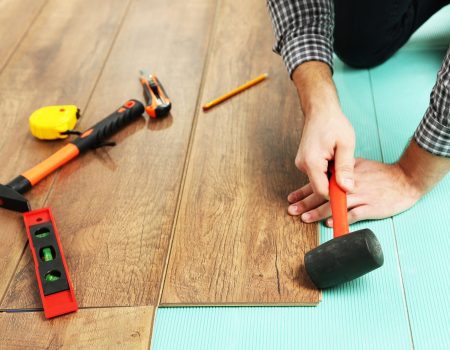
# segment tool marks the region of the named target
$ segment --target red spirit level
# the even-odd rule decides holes
[[[55,222],[50,209],[45,208],[28,212],[23,214],[26,229],[29,243],[33,256],[35,266],[36,276],[38,283],[45,316],[47,319],[77,311],[78,308],[64,255]]]

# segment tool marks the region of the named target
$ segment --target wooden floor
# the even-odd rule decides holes
[[[39,142],[29,134],[27,120],[32,111],[46,105],[75,103],[83,111],[78,128],[85,129],[111,112],[129,98],[143,98],[137,75],[141,67],[157,73],[173,101],[172,115],[161,121],[140,120],[116,135],[117,147],[91,152],[71,163],[41,183],[27,195],[34,209],[50,206],[54,212],[81,311],[49,322],[36,310],[41,307],[32,260],[20,214],[1,211],[2,243],[0,250],[0,313],[0,337],[5,347],[54,348],[71,345],[128,348],[149,348],[155,308],[159,305],[318,304],[321,295],[307,279],[303,266],[303,254],[318,243],[317,225],[305,225],[286,214],[286,194],[306,182],[293,165],[301,127],[301,117],[296,96],[280,59],[271,52],[273,37],[265,5],[262,1],[204,0],[183,1],[113,0],[109,1],[3,0],[0,4],[0,105],[3,111],[0,138],[1,183],[5,183],[60,148],[62,142]],[[266,71],[271,75],[267,81],[206,113],[200,111],[200,104]],[[30,312],[11,313],[12,309]]]

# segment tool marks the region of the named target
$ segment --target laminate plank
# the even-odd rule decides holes
[[[1,0],[0,5],[0,72],[22,39],[33,22],[47,2],[47,0],[24,0],[20,1],[14,0]]]
[[[288,193],[304,184],[306,179],[295,167],[294,160],[299,140],[302,117],[294,89],[279,58],[270,49],[274,39],[264,2],[258,0],[241,2],[226,0],[221,2],[214,41],[206,77],[202,102],[206,102],[264,72],[269,71],[269,79],[205,113],[199,114],[174,236],[161,303],[165,306],[187,305],[290,304],[313,305],[320,301],[320,292],[314,288],[306,275],[303,263],[304,254],[318,244],[318,225],[305,225],[297,218],[290,217],[286,212]]]
[[[392,219],[366,221],[350,225],[351,231],[368,228],[375,232],[383,249],[385,259],[383,267],[369,273],[354,281],[323,291],[323,300],[318,308],[292,306],[274,307],[209,307],[163,308],[158,310],[154,331],[153,342],[154,348],[167,350],[178,349],[215,350],[238,349],[344,349],[348,350],[371,349],[413,349],[407,311],[403,291],[403,283],[399,269],[396,243]],[[356,156],[381,161],[382,159],[370,77],[368,70],[352,69],[336,58],[334,65],[334,78],[343,110],[356,130]],[[321,243],[332,239],[332,229],[320,225]],[[434,349],[437,347],[418,346],[414,339],[415,349]],[[428,339],[428,344],[436,344],[437,335],[434,339]],[[441,340],[449,332],[441,331]],[[426,332],[429,328],[423,326],[424,341]],[[445,328],[446,321],[440,324],[439,329]],[[440,283],[439,288],[445,289],[445,283]],[[435,298],[436,305],[443,298]],[[420,240],[421,235],[417,235],[416,243]],[[428,245],[432,245],[434,240],[429,240]],[[435,325],[431,321],[429,327]]]
[[[35,109],[48,105],[73,103],[79,106],[83,112],[95,84],[126,8],[127,2],[116,0],[108,2],[96,1],[96,11],[92,11],[92,1],[85,0],[63,1],[52,0],[48,2],[13,55],[0,76],[0,107],[2,111],[2,126],[0,130],[0,163],[2,167],[0,182],[6,183],[21,173],[49,156],[61,146],[61,142],[44,142],[34,139],[28,129],[28,117]],[[2,244],[0,246],[0,298],[2,298],[23,252],[26,240],[26,236],[20,214],[1,209]],[[33,208],[41,208],[55,177],[51,176],[40,184],[27,195]]]
[[[170,117],[155,121],[142,118],[115,136],[116,147],[98,150],[85,155],[61,170],[46,204],[53,208],[71,274],[77,299],[80,306],[121,306],[156,305],[159,298],[163,272],[167,257],[175,211],[192,124],[215,7],[214,2],[201,0],[187,2],[182,0],[172,1],[170,6],[160,1],[137,0],[133,2],[90,103],[80,123],[80,128],[86,128],[110,113],[129,98],[142,98],[142,90],[138,80],[138,69],[145,68],[157,74],[174,103]],[[26,252],[2,304],[3,308],[34,308],[40,305],[34,279],[30,253]]]
[[[2,349],[88,349],[148,349],[150,345],[152,322],[155,310],[151,305],[146,307],[108,308],[82,309],[77,312],[50,320],[46,320],[42,312],[0,312],[0,336]]]

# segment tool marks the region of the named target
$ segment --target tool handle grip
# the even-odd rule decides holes
[[[52,155],[37,165],[21,174],[21,175],[8,184],[11,187],[20,193],[24,193],[39,182],[44,178],[74,158],[78,156],[79,150],[73,144],[67,144]]]
[[[84,132],[80,137],[71,142],[73,144],[79,149],[80,153],[86,152],[86,151],[100,147],[107,139],[143,114],[144,110],[144,105],[140,102],[136,100],[130,100],[110,115]]]
[[[332,212],[333,224],[333,233],[335,238],[346,234],[349,232],[349,228],[347,212],[347,199],[346,192],[340,188],[336,181],[334,165],[330,165],[330,170],[331,176],[329,181],[329,185],[330,203]]]

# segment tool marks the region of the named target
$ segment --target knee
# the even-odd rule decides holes
[[[351,35],[338,35],[335,31],[335,36],[334,49],[337,56],[346,64],[355,68],[370,68],[378,65],[382,63],[390,57],[392,53],[389,52],[383,45],[377,44],[378,38],[375,38],[360,32],[355,35],[349,34]]]

